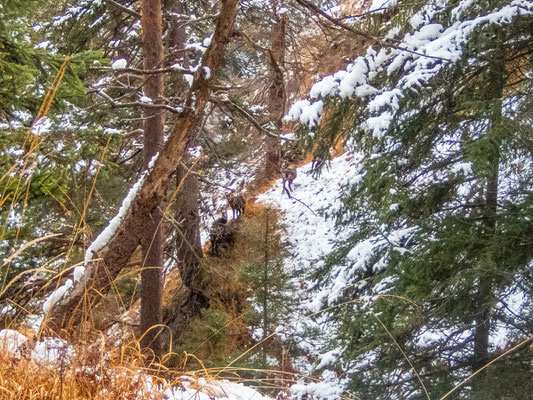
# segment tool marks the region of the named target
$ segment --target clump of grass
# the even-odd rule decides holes
[[[125,346],[114,347],[115,343],[106,341],[104,335],[96,336],[93,332],[94,336],[90,342],[82,342],[72,343],[62,342],[56,347],[51,347],[47,350],[51,360],[46,361],[46,351],[43,358],[36,357],[30,348],[36,345],[36,339],[30,339],[27,350],[13,355],[3,354],[0,366],[0,399],[42,400],[47,399],[137,399],[139,394],[145,391],[147,382],[159,378],[151,372],[154,368],[147,368],[139,351],[133,351],[138,345],[138,341],[131,341]],[[138,373],[142,370],[143,374]]]

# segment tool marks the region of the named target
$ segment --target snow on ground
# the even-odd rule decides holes
[[[344,190],[344,186],[351,182],[355,176],[359,175],[358,163],[361,159],[361,155],[348,152],[336,158],[323,168],[319,177],[315,179],[312,175],[311,164],[305,165],[297,170],[297,177],[293,183],[292,199],[282,192],[282,181],[278,180],[272,189],[257,197],[257,201],[265,204],[269,204],[280,210],[283,215],[281,223],[285,226],[286,232],[285,238],[289,241],[291,246],[292,258],[288,260],[287,267],[289,271],[302,270],[309,272],[314,272],[318,259],[333,251],[333,243],[338,237],[333,216],[340,205],[339,200],[339,194]]]
[[[295,313],[290,327],[284,327],[284,333],[304,338],[306,329],[319,330],[320,334],[311,342],[306,339],[298,342],[299,346],[312,356],[317,357],[316,365],[302,364],[297,367],[309,374],[315,369],[323,369],[321,380],[308,383],[301,381],[291,388],[291,393],[295,398],[312,397],[316,399],[341,399],[346,382],[338,378],[336,373],[327,369],[332,363],[327,343],[335,327],[320,314],[314,314],[326,298],[318,298],[307,290],[314,285],[310,277],[321,264],[321,258],[334,250],[334,243],[349,232],[337,229],[335,225],[335,214],[340,205],[339,196],[354,179],[360,179],[360,166],[362,155],[348,152],[330,161],[328,165],[324,166],[319,176],[315,177],[310,163],[297,169],[297,177],[293,183],[292,199],[282,192],[282,181],[278,180],[272,189],[257,197],[257,201],[280,210],[282,214],[281,222],[285,229],[284,239],[290,243],[291,256],[285,259],[285,267],[289,273],[295,273],[295,287],[300,289],[299,297],[300,307]]]
[[[36,343],[31,356],[31,359],[41,366],[50,365],[48,366],[63,365],[69,365],[76,353],[66,340],[52,337],[47,337]]]
[[[11,329],[4,329],[0,331],[0,356],[4,361],[9,360],[18,360],[25,359],[30,360],[39,366],[54,366],[57,364],[69,364],[75,355],[74,349],[63,339],[47,337],[37,342],[31,340],[23,334]]]
[[[28,342],[28,338],[24,335],[16,331],[9,329],[5,329],[0,331],[0,354],[2,358],[7,359],[20,359],[24,350],[26,347]]]
[[[138,371],[132,375],[128,369],[113,367],[106,372],[112,373],[111,379],[129,378],[139,382],[141,388],[137,398],[141,399],[190,400],[213,400],[217,399],[238,400],[271,400],[270,398],[261,394],[254,389],[239,383],[223,380],[196,378],[184,376],[179,379],[179,383],[174,386],[154,384],[152,378]],[[73,362],[76,355],[75,349],[62,339],[51,337],[43,338],[35,343],[23,334],[13,330],[5,329],[0,331],[0,355],[4,361],[26,359],[38,367],[48,367],[47,371],[53,371],[71,365],[76,368],[81,367]]]
[[[183,377],[181,381],[182,387],[169,389],[165,391],[165,398],[169,400],[206,400],[219,399],[242,400],[269,400],[270,398],[261,394],[252,388],[245,386],[241,383],[235,383],[224,380],[218,380],[208,381],[202,378],[197,380],[187,377]]]

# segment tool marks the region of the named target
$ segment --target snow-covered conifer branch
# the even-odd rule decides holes
[[[533,15],[533,4],[523,0],[514,0],[509,4],[473,19],[462,20],[462,11],[467,5],[468,0],[462,0],[452,11],[452,19],[446,27],[434,21],[439,14],[427,5],[410,19],[410,23],[416,30],[412,33],[407,33],[400,42],[401,46],[426,56],[404,52],[400,49],[382,49],[378,51],[371,47],[367,50],[366,55],[358,57],[345,69],[324,77],[314,85],[310,92],[310,100],[298,100],[289,111],[288,117],[312,128],[319,123],[322,113],[323,99],[330,97],[350,98],[354,97],[366,98],[369,116],[364,124],[365,131],[381,138],[387,131],[393,119],[397,117],[399,100],[409,92],[425,85],[447,65],[457,63],[462,57],[464,48],[475,31],[483,26],[493,24],[509,24],[520,15]],[[394,87],[379,89],[378,77],[383,74],[390,76],[403,67],[406,71]],[[397,35],[398,31],[393,27],[387,37]],[[431,60],[427,55],[439,57]]]

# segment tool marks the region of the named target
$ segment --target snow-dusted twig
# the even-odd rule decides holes
[[[163,109],[171,112],[177,114],[183,111],[184,107],[180,106],[179,108],[175,108],[166,104],[156,104],[150,103],[138,102],[118,103],[111,97],[103,91],[95,91],[95,93],[101,96],[107,101],[115,108],[119,108],[138,107],[150,108]]]
[[[130,67],[120,68],[103,67],[95,68],[91,68],[91,69],[100,71],[109,72],[134,73],[142,75],[149,75],[165,73],[178,73],[185,74],[194,75],[195,70],[187,68],[182,67],[178,65],[174,65],[170,67],[151,69],[143,69]]]

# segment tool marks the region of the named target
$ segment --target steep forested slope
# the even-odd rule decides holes
[[[38,336],[63,334],[73,340],[90,341],[101,332],[120,354],[129,341],[148,349],[167,367],[202,369],[203,375],[241,376],[271,391],[294,397],[392,399],[458,397],[482,399],[527,398],[531,396],[533,312],[531,260],[532,172],[533,7],[525,0],[345,1],[170,1],[0,0],[0,101],[1,311],[3,328],[35,329]],[[140,294],[141,274],[154,269],[166,279],[162,299],[149,289]],[[159,24],[163,52],[148,64],[147,31]],[[147,120],[165,117],[162,131],[148,153]],[[141,299],[164,303],[153,312],[139,312]],[[155,232],[161,236],[160,257],[150,258]],[[163,12],[161,21],[143,19],[154,5]],[[156,76],[165,86],[153,91],[146,86]],[[242,209],[229,208],[241,194]],[[163,336],[165,352],[152,344]]]

